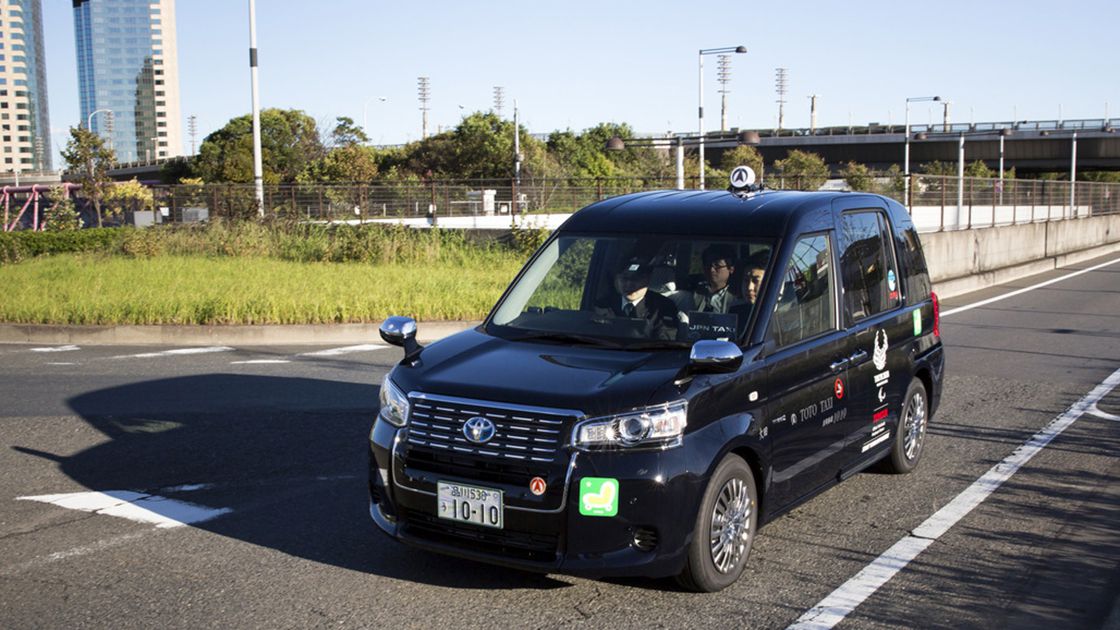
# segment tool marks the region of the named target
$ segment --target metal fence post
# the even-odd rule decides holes
[[[947,178],[943,176],[939,176],[941,177],[940,187],[941,195],[940,203],[941,207],[941,221],[939,231],[945,231],[945,215],[946,195],[947,189],[946,184]]]

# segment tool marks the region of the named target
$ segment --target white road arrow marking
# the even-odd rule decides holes
[[[156,495],[127,491],[118,490],[101,492],[86,492],[17,497],[17,500],[28,500],[47,503],[70,509],[125,518],[137,522],[153,524],[160,528],[178,527],[207,521],[232,511],[230,508],[212,508]]]
[[[136,358],[149,358],[184,355],[202,354],[233,351],[234,348],[226,346],[215,346],[213,347],[197,347],[177,349],[163,351],[125,355],[120,355],[109,357],[113,359]]]

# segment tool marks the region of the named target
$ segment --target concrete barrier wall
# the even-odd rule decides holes
[[[1120,215],[948,232],[926,233],[921,236],[932,279],[940,295],[947,297],[1052,269],[1058,266],[1120,250]]]

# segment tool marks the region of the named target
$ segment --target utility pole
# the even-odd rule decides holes
[[[812,94],[808,97],[811,101],[810,114],[810,129],[811,133],[814,133],[817,125],[817,101],[819,95]]]
[[[511,201],[512,215],[520,214],[519,199],[519,192],[521,181],[521,158],[519,140],[519,114],[516,101],[515,99],[514,104],[514,174],[513,198]]]
[[[721,95],[721,131],[727,131],[727,95],[729,92],[728,84],[730,80],[731,64],[731,56],[727,54],[718,55],[717,78],[722,87],[719,91]]]
[[[782,125],[785,121],[785,96],[790,88],[790,78],[784,67],[774,69],[774,88],[777,93],[777,130],[782,132]]]
[[[190,115],[188,118],[188,130],[191,141],[191,150],[190,155],[194,155],[196,151],[197,115]]]
[[[943,101],[943,131],[947,133],[950,131],[951,124],[950,119],[950,108],[953,102],[945,100],[947,101]]]
[[[493,89],[493,108],[498,118],[501,119],[504,105],[504,88],[500,86],[495,86]]]
[[[420,109],[422,113],[422,139],[428,138],[428,114],[429,108],[428,104],[430,100],[430,81],[429,77],[418,77],[418,93],[420,105]]]

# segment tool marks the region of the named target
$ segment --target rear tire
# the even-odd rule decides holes
[[[889,459],[884,462],[886,471],[896,474],[908,474],[916,468],[922,455],[929,417],[928,397],[924,386],[920,379],[914,378],[908,387],[901,411]]]
[[[757,489],[751,468],[743,459],[730,453],[717,466],[706,488],[697,516],[684,570],[677,577],[678,583],[685,589],[702,592],[716,592],[734,583],[744,570],[757,529]]]

